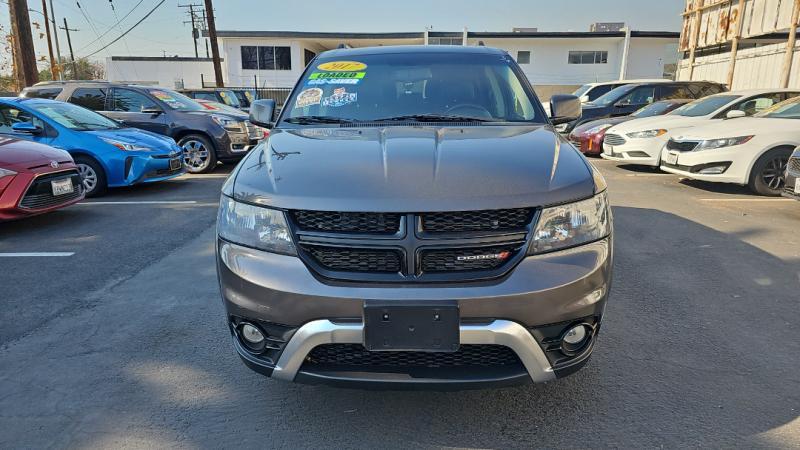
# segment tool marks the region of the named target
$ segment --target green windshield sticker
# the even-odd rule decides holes
[[[309,75],[307,84],[310,85],[335,84],[343,84],[354,85],[359,83],[365,76],[367,72],[315,72]]]

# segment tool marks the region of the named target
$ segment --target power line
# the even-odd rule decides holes
[[[98,53],[107,48],[121,39],[145,20],[157,9],[167,0],[161,0],[158,4],[153,7],[146,15],[127,30],[118,37],[106,45],[95,51],[85,56],[87,58],[92,56]]]
[[[144,0],[139,0],[139,2],[126,14],[114,24],[109,27],[105,32],[101,34],[98,38],[83,46],[79,51],[81,51],[89,47],[113,30],[142,4]]]

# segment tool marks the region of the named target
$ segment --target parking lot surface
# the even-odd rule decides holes
[[[206,176],[186,176],[158,185],[126,189],[38,218],[0,225],[0,448],[89,447],[182,447],[205,448],[296,447],[495,447],[732,447],[797,448],[800,441],[800,341],[796,334],[800,302],[800,202],[753,196],[744,188],[680,181],[677,176],[591,159],[607,178],[616,223],[614,287],[592,362],[577,374],[555,382],[496,390],[452,392],[374,392],[289,384],[258,376],[242,364],[231,347],[215,275],[213,242],[216,207],[226,168]]]

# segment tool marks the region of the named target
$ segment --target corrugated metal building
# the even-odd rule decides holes
[[[678,80],[708,80],[729,84],[731,89],[790,87],[800,88],[800,53],[793,36],[798,25],[798,13],[800,9],[800,0],[687,0],[679,47],[683,54],[675,74]]]

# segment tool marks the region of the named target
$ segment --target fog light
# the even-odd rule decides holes
[[[711,167],[705,168],[699,171],[700,174],[722,174],[728,168],[725,166],[715,166]]]
[[[253,325],[248,323],[244,323],[241,327],[241,335],[244,340],[248,343],[252,345],[257,345],[263,342],[265,338],[263,334],[257,327]]]
[[[579,352],[586,346],[590,339],[589,339],[592,331],[590,327],[585,324],[579,324],[568,328],[561,338],[561,346],[562,352],[568,355],[572,355]]]

